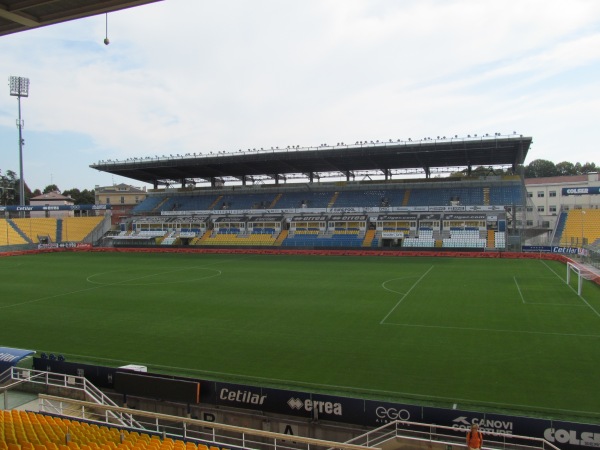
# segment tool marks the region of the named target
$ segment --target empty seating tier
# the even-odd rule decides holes
[[[0,450],[209,450],[206,445],[177,439],[166,438],[162,439],[155,435],[141,433],[58,417],[44,415],[25,411],[12,410],[10,411],[0,411]],[[219,447],[211,445],[210,450],[221,450]]]

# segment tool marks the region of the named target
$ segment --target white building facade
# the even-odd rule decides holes
[[[583,175],[537,178],[525,179],[528,201],[528,208],[533,208],[543,222],[547,222],[552,230],[555,226],[561,211],[573,209],[600,209],[600,182],[598,172]]]

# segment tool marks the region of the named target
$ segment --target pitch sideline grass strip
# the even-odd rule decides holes
[[[387,322],[383,325],[388,325],[405,327],[422,328],[441,329],[461,331],[467,331],[491,333],[492,332],[500,333],[517,334],[541,335],[554,336],[574,337],[589,338],[600,338],[600,334],[589,334],[569,333],[549,332],[525,330],[503,329],[481,328],[469,327],[451,326],[431,325]]]
[[[531,405],[481,401],[473,399],[427,395],[407,392],[389,391],[373,389],[354,388],[350,386],[342,386],[318,383],[311,383],[294,380],[287,380],[264,377],[257,377],[244,377],[244,380],[251,379],[255,382],[286,386],[294,385],[326,391],[346,391],[361,394],[369,393],[379,395],[402,395],[408,398],[417,399],[438,401],[446,403],[450,402],[453,403],[455,408],[459,406],[457,402],[470,405],[475,404],[481,404],[496,407],[508,408],[515,407],[522,409],[530,409]],[[141,361],[135,362],[105,358],[97,358],[84,355],[66,354],[66,356],[95,359],[107,362],[132,364],[141,365],[174,371],[190,369],[181,367],[158,365],[154,365]],[[196,374],[217,377],[236,378],[236,374],[215,371],[193,370]],[[589,411],[584,411],[541,407],[538,409],[553,412],[557,412],[567,414],[589,414]],[[600,417],[600,413],[594,415]]]

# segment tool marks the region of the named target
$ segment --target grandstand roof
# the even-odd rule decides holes
[[[72,20],[120,10],[136,6],[152,3],[161,0],[97,0],[93,1],[85,0],[0,0],[0,36]]]
[[[518,135],[486,137],[412,141],[358,143],[354,145],[323,146],[316,148],[295,148],[243,151],[232,153],[174,155],[159,157],[133,158],[125,161],[101,161],[90,166],[98,170],[155,185],[169,185],[198,179],[206,181],[230,177],[241,179],[254,176],[283,177],[293,174],[301,174],[308,177],[314,174],[327,173],[349,174],[355,171],[377,171],[381,174],[387,174],[396,169],[422,169],[428,176],[431,168],[449,167],[460,168],[483,166],[515,166],[523,164],[533,138]]]

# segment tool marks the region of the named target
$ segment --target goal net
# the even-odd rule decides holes
[[[577,295],[582,296],[583,280],[587,280],[594,281],[600,278],[600,275],[585,267],[576,263],[572,262],[567,262],[567,270],[566,283],[571,287],[571,276],[575,277],[573,282],[577,284]]]
[[[577,265],[571,262],[567,262],[567,271],[566,282],[570,287],[571,283],[571,275],[573,274],[578,278],[576,279],[577,285],[577,293],[580,297],[582,294],[582,287],[583,283],[582,272],[581,268]]]

